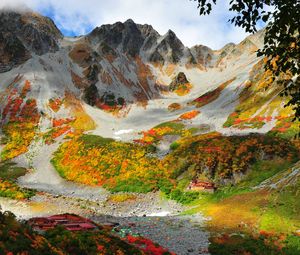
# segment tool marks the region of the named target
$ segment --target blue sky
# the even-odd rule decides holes
[[[196,2],[188,0],[79,0],[1,0],[0,4],[0,8],[7,6],[14,8],[24,8],[24,6],[41,13],[52,18],[65,35],[70,36],[85,34],[89,32],[94,28],[103,24],[113,23],[119,21],[123,22],[129,18],[133,19],[136,23],[146,24],[150,24],[161,34],[167,33],[168,29],[173,30],[186,46],[191,46],[198,44],[206,45],[214,49],[218,49],[222,47],[227,43],[232,42],[237,43],[246,37],[246,33],[240,28],[235,27],[226,21],[233,15],[228,10],[228,4],[229,0],[222,0],[214,9],[211,15],[207,16],[199,16]]]

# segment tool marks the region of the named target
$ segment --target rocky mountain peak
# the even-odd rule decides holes
[[[173,39],[177,39],[176,34],[170,29],[169,29],[166,34],[166,36],[167,38],[172,40]]]
[[[114,49],[122,49],[123,53],[129,54],[130,56],[134,57],[143,51],[150,62],[158,62],[163,63],[167,61],[173,63],[177,63],[184,54],[185,47],[172,30],[168,30],[166,34],[162,36],[150,25],[144,24],[145,25],[137,24],[132,20],[130,19],[123,23],[119,22],[109,25],[104,25],[93,30],[88,36],[91,42],[94,44],[104,43]]]
[[[32,53],[40,55],[50,52],[54,52],[59,49],[58,42],[63,36],[51,19],[30,11],[20,12],[5,10],[0,12],[0,54],[1,58],[0,63],[0,72],[9,70],[15,66],[25,62],[30,57]]]
[[[165,35],[160,37],[157,41],[153,51],[149,58],[150,62],[157,62],[163,64],[166,62],[174,63],[178,63],[180,60],[184,55],[184,51],[187,50],[187,49],[172,30],[168,30],[168,31]]]
[[[23,12],[7,11],[2,11],[0,14],[0,29],[1,33],[6,34],[11,34],[17,37],[22,40],[27,48],[35,53],[39,55],[43,54],[49,51],[54,51],[58,49],[58,40],[64,37],[51,19],[30,11]]]
[[[133,20],[130,19],[123,23],[119,22],[109,25],[103,25],[93,30],[88,36],[91,41],[95,44],[104,43],[108,45],[114,49],[118,48],[118,47],[122,49],[124,53],[127,53],[133,57],[138,54],[142,46],[145,39],[139,27],[135,24]]]
[[[127,19],[125,22],[125,24],[135,24],[135,22],[131,19]]]

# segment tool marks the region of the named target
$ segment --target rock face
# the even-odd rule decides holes
[[[135,24],[130,18],[124,23],[118,22],[112,25],[104,25],[93,30],[88,36],[88,37],[92,44],[100,44],[101,47],[106,46],[106,49],[111,49],[113,52],[118,49],[123,53],[133,57],[140,55],[143,55],[146,60],[155,63],[163,64],[167,62],[177,64],[183,57],[187,58],[189,62],[196,64],[196,61],[188,48],[186,48],[173,31],[169,30],[165,35],[161,36],[152,26]]]
[[[212,61],[214,54],[213,50],[206,46],[201,45],[197,45],[191,48],[191,53],[193,57],[194,61],[194,63],[196,63],[201,66],[206,67],[211,67],[213,66]]]
[[[170,91],[173,91],[177,89],[180,85],[183,85],[189,83],[189,82],[186,77],[186,75],[182,72],[180,72],[173,80],[169,86]]]
[[[32,53],[39,55],[49,52],[53,52],[59,50],[58,40],[62,38],[62,34],[57,28],[51,19],[39,15],[31,12],[19,13],[11,11],[2,11],[0,14],[0,71],[5,72],[29,59]]]
[[[64,37],[55,25],[51,19],[32,12],[0,11],[0,74],[4,73],[6,87],[17,76],[33,74],[39,78],[38,84],[34,91],[41,93],[45,93],[42,100],[53,98],[63,98],[66,92],[72,91],[79,101],[83,101],[91,106],[112,112],[125,108],[132,104],[146,106],[150,100],[163,98],[170,90],[180,96],[187,95],[196,85],[201,83],[201,73],[212,70],[217,71],[231,65],[230,61],[235,63],[239,56],[255,49],[257,43],[261,38],[250,37],[239,45],[229,44],[219,51],[215,51],[203,45],[198,45],[188,49],[171,29],[161,36],[151,25],[135,23],[130,19],[123,23],[119,22],[100,26],[87,35],[73,38]],[[10,81],[6,76],[7,71],[12,71]],[[23,77],[31,82],[32,78]],[[40,109],[43,113],[46,109]]]
[[[150,57],[150,61],[155,62],[161,62],[163,65],[166,60],[167,60],[171,62],[172,63],[178,63],[183,55],[184,55],[184,48],[185,48],[181,41],[178,39],[173,31],[169,30],[167,33],[158,44],[154,46],[155,50],[151,53]]]
[[[92,43],[95,44],[106,45],[110,48],[116,50],[117,47],[120,46],[122,52],[128,54],[134,58],[138,53],[139,55],[139,51],[142,46],[145,39],[145,36],[138,27],[132,20],[128,20],[124,23],[118,22],[112,25],[104,25],[93,30],[88,36]]]
[[[0,63],[0,72],[4,72],[8,71],[14,67],[18,65],[23,63],[31,57],[30,53],[19,39],[13,35],[9,33],[8,34],[0,33],[0,56],[1,54]]]

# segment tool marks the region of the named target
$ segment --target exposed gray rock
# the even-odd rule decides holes
[[[29,59],[32,53],[40,55],[50,52],[54,52],[59,49],[58,40],[62,38],[62,35],[51,19],[32,12],[28,12],[20,13],[6,10],[0,12],[0,72],[5,72],[18,65],[23,63]]]
[[[173,80],[169,86],[169,90],[172,91],[176,90],[179,86],[185,84],[189,82],[186,77],[186,76],[183,72],[179,72],[178,74]]]
[[[197,63],[203,66],[203,67],[207,67],[211,66],[211,61],[214,54],[213,50],[206,46],[202,45],[198,45],[194,46],[190,49],[191,53],[195,60],[195,63]]]
[[[99,43],[103,44],[112,49],[117,49],[119,45],[123,52],[126,53],[133,57],[134,57],[138,54],[142,46],[145,39],[141,31],[135,23],[130,19],[124,23],[118,22],[112,25],[104,25],[93,30],[88,36],[92,43]]]

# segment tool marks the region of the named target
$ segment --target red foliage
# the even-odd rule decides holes
[[[129,243],[132,244],[137,247],[143,251],[147,254],[156,255],[162,255],[168,253],[175,255],[175,253],[171,253],[166,249],[154,243],[149,239],[147,239],[143,237],[136,237],[129,235],[126,238]]]
[[[109,111],[114,109],[114,107],[104,104],[97,104],[98,107],[103,110]]]
[[[22,90],[21,95],[22,98],[25,98],[27,94],[30,90],[31,89],[31,85],[30,81],[26,80],[25,83],[25,84]]]
[[[222,152],[222,151],[221,147],[207,147],[202,149],[204,150],[204,151],[208,153],[218,152]]]
[[[266,118],[265,116],[265,121],[269,122],[273,119],[272,118],[271,116],[267,116]]]
[[[103,245],[99,245],[98,243],[97,247],[97,251],[103,251],[105,247]]]
[[[59,127],[65,124],[67,124],[73,121],[73,119],[69,118],[65,118],[67,119],[53,119],[52,123],[53,127]]]
[[[286,132],[287,128],[281,127],[283,128],[278,128],[277,130],[278,132],[282,132],[282,133]]]
[[[19,122],[17,121],[23,122],[25,118],[26,119],[31,120],[29,121],[37,122],[39,118],[39,115],[36,108],[36,101],[35,99],[27,100],[22,109],[21,108],[22,104],[23,106],[24,99],[29,91],[30,91],[30,83],[27,79],[23,88],[20,94],[20,96],[17,95],[18,91],[14,88],[10,93],[7,98],[7,103],[3,110],[2,115],[2,119],[4,120],[10,113],[10,121]]]
[[[51,138],[54,139],[55,139],[64,134],[68,132],[69,130],[70,132],[71,127],[69,126],[63,126],[65,127],[60,127],[53,132]]]
[[[145,131],[142,133],[145,135],[156,136],[156,131],[153,129],[149,129],[151,130]]]
[[[49,105],[51,109],[55,112],[58,112],[62,104],[63,103],[61,99],[57,98],[55,99],[50,99],[49,101]]]

